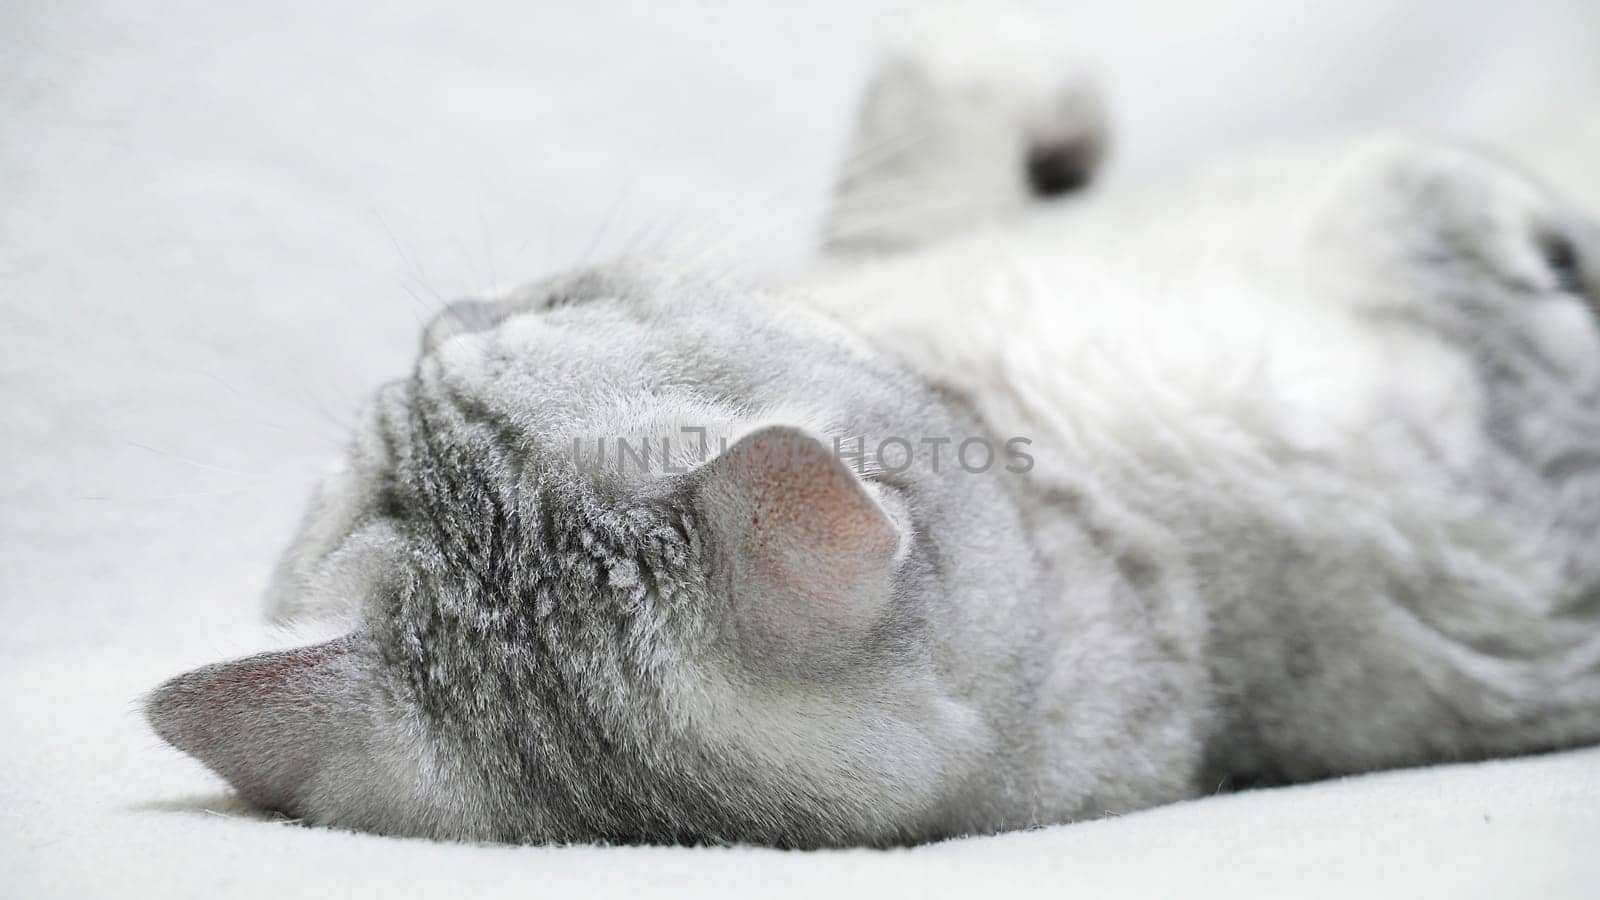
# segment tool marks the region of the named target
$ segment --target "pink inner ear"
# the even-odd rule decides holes
[[[763,542],[801,540],[822,551],[845,551],[846,556],[892,557],[896,540],[893,527],[874,501],[815,439],[787,440],[771,433],[755,437],[746,456],[747,474],[754,489],[755,512],[750,517],[752,532],[763,533]]]
[[[715,462],[702,497],[731,553],[733,611],[749,652],[774,666],[809,655],[846,652],[856,635],[876,619],[891,594],[898,528],[848,468],[815,439],[793,428],[774,427],[746,437]]]
[[[751,493],[750,530],[766,553],[792,554],[794,544],[810,548],[817,554],[841,563],[854,559],[882,561],[892,557],[899,541],[894,525],[854,477],[812,437],[787,429],[772,429],[753,436],[736,464]]]

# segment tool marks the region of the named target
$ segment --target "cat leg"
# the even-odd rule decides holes
[[[1352,152],[1318,190],[1323,200],[1312,207],[1304,242],[1314,256],[1313,275],[1391,341],[1444,349],[1464,362],[1458,377],[1424,388],[1412,377],[1404,387],[1422,426],[1441,443],[1445,409],[1476,410],[1472,417],[1456,419],[1470,430],[1444,442],[1442,463],[1460,469],[1476,466],[1488,492],[1529,503],[1571,539],[1572,562],[1600,591],[1600,559],[1595,558],[1591,536],[1600,532],[1600,224],[1520,172],[1470,150],[1431,142],[1388,138],[1369,141]],[[1461,397],[1477,398],[1474,407],[1461,404]]]
[[[1364,320],[1393,365],[1381,426],[1363,439],[1365,464],[1340,468],[1370,482],[1338,495],[1338,514],[1314,515],[1329,526],[1302,546],[1255,553],[1261,559],[1317,561],[1314,568],[1273,577],[1270,599],[1232,605],[1216,615],[1219,681],[1238,726],[1217,742],[1223,771],[1242,777],[1303,779],[1391,766],[1511,754],[1600,742],[1600,323],[1600,226],[1513,169],[1460,147],[1385,138],[1361,145],[1312,190],[1317,199],[1306,215],[1307,278]],[[1356,514],[1364,495],[1381,499],[1367,514]],[[1397,425],[1408,439],[1380,436]]]
[[[1107,139],[1106,117],[1097,87],[1049,20],[990,5],[939,7],[913,18],[890,44],[869,85],[850,153],[840,175],[825,229],[825,249],[843,253],[899,250],[1013,217],[1031,204],[1080,189],[1089,182],[1104,155]]]

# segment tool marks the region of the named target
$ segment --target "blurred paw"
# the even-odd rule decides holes
[[[1066,193],[1090,183],[1108,145],[1106,115],[1098,88],[1055,23],[1024,11],[992,5],[940,6],[912,18],[891,43],[869,86],[852,154],[842,173],[828,243],[886,246],[914,244],[1012,214],[1036,200]]]

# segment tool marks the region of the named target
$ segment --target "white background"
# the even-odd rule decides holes
[[[630,249],[703,248],[753,274],[805,258],[878,33],[904,4],[833,0],[777,5],[706,2],[438,4],[63,2],[11,0],[0,8],[0,569],[0,893],[144,892],[143,878],[202,895],[219,886],[268,894],[285,879],[308,884],[340,876],[394,891],[476,881],[526,894],[555,885],[614,891],[680,887],[802,887],[837,878],[890,891],[991,883],[1085,883],[1137,893],[1156,885],[1227,888],[1313,875],[1301,888],[1332,895],[1354,883],[1498,890],[1530,876],[1571,892],[1600,880],[1600,757],[1587,754],[1227,798],[1089,826],[903,854],[790,855],[656,851],[488,850],[387,841],[217,818],[239,814],[198,766],[159,747],[135,716],[135,697],[162,676],[272,639],[257,623],[259,593],[319,467],[338,450],[357,402],[377,384],[406,373],[420,324],[439,303]],[[1225,3],[1064,4],[1085,54],[1105,76],[1117,124],[1111,181],[1133,182],[1259,143],[1400,127],[1473,137],[1504,149],[1600,213],[1600,7],[1593,3],[1355,2],[1307,4],[1231,0]]]

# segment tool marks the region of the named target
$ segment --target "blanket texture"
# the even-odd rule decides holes
[[[0,810],[0,896],[600,896],[852,893],[910,897],[951,891],[1094,896],[1597,896],[1600,888],[1600,750],[1391,773],[1270,791],[1246,792],[1058,828],[889,852],[484,847],[377,838],[276,822],[238,804],[214,775],[160,744],[137,715],[140,693],[180,669],[286,642],[259,623],[259,594],[320,466],[339,447],[359,399],[409,366],[419,326],[442,302],[624,251],[672,250],[739,262],[744,273],[780,270],[807,255],[878,33],[904,4],[834,0],[774,7],[707,0],[557,4],[375,4],[362,10],[306,0],[265,4],[17,0],[0,8],[0,316],[10,340],[0,362]],[[1465,136],[1501,149],[1600,213],[1600,12],[1588,1],[1293,4],[1068,4],[1086,56],[1105,76],[1118,129],[1108,179],[1133,181],[1252,145],[1397,126]]]

